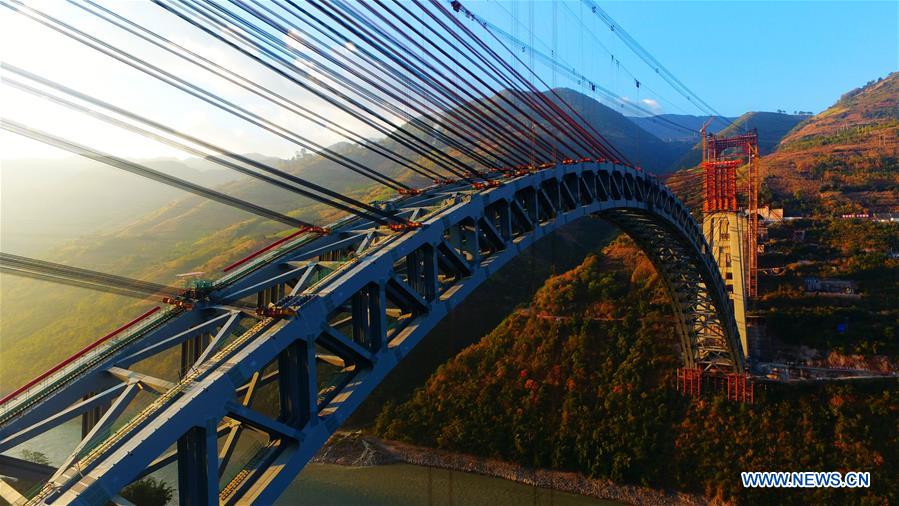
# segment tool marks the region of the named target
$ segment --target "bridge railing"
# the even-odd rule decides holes
[[[148,327],[155,324],[155,320],[147,320],[150,316],[158,312],[162,309],[157,306],[93,342],[12,392],[0,399],[0,424],[12,410],[28,407],[23,404],[30,404],[37,401],[41,392],[51,389],[85,366],[90,364],[107,351],[109,346],[113,346],[129,339]]]

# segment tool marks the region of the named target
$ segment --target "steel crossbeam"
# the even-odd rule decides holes
[[[216,283],[208,301],[199,301],[193,309],[157,316],[158,321],[101,348],[90,362],[46,382],[47,390],[31,389],[0,412],[0,445],[21,443],[96,405],[116,403],[102,420],[103,428],[116,426],[116,431],[92,431],[30,502],[53,504],[102,504],[149,470],[177,461],[179,467],[181,503],[271,504],[365,398],[444,317],[487,278],[536,241],[564,225],[591,214],[614,222],[634,239],[657,268],[671,296],[686,367],[743,372],[743,355],[724,285],[699,226],[672,193],[651,175],[614,164],[590,162],[559,166],[509,179],[497,187],[476,189],[463,184],[433,187],[421,194],[377,204],[423,224],[420,228],[395,233],[359,217],[335,223],[329,236],[298,237],[238,268]],[[178,343],[182,345],[182,366],[176,381],[166,382],[146,373],[126,372],[139,363],[148,364]],[[137,415],[123,407],[137,389],[153,398]],[[278,316],[261,316],[227,306],[250,301]],[[102,401],[88,402],[94,392],[101,392]]]

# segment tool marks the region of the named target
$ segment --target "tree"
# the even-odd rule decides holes
[[[152,477],[148,477],[137,481],[122,490],[121,496],[138,506],[165,506],[170,502],[174,495],[174,489],[164,481],[156,479]]]
[[[34,451],[26,449],[23,449],[20,454],[23,460],[42,465],[50,465],[50,462],[47,456],[43,453],[39,451]]]

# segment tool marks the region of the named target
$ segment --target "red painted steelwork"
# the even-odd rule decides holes
[[[736,187],[736,167],[741,163],[737,160],[723,160],[721,161],[707,161],[702,164],[705,172],[704,187],[705,192],[704,211],[709,212],[726,211],[735,212],[737,208]]]
[[[699,397],[701,394],[701,388],[703,373],[701,369],[697,368],[677,368],[677,387],[678,391],[685,395],[689,395],[693,397]]]
[[[298,231],[271,244],[229,265],[223,269],[223,272],[227,272],[257,257],[294,238],[303,233],[312,232],[324,235],[328,233],[327,229],[319,227],[303,227]]]
[[[0,399],[0,405],[7,402],[46,378],[84,355],[90,351],[144,319],[160,310],[159,305],[122,326],[107,334],[74,354],[58,364],[27,383],[13,392]]]

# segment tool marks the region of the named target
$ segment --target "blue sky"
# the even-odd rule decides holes
[[[819,112],[833,103],[844,92],[899,69],[899,2],[777,1],[598,1],[600,6],[689,88],[724,115],[737,115],[750,110],[799,110]],[[606,84],[620,95],[635,99],[635,87],[627,74],[610,66],[608,54],[599,41],[631,72],[670,103],[658,100],[664,112],[697,112],[661,80],[653,79],[653,72],[604,26],[581,1],[537,1],[534,10],[535,45],[547,50],[552,44],[552,21],[555,8],[557,54],[571,64],[585,69],[584,74]],[[529,42],[531,23],[530,7],[519,3],[489,0],[465,3],[507,30],[511,30],[513,14],[518,20],[519,38]],[[643,88],[640,99],[653,97]],[[557,77],[557,84],[565,84],[564,79]]]
[[[724,115],[735,116],[751,110],[799,110],[819,112],[836,101],[842,93],[899,68],[899,2],[736,2],[714,1],[689,2],[599,1],[599,5],[695,93]],[[0,59],[7,62],[237,151],[290,157],[299,147],[188,96],[5,9],[0,9]],[[518,2],[502,0],[462,0],[467,7],[501,29],[557,59],[612,93],[612,98],[593,93],[588,87],[535,60],[534,68],[547,84],[579,89],[626,113],[623,100],[652,112],[701,114],[695,106],[679,95],[633,54],[581,0]],[[152,4],[145,2],[108,2],[117,12],[207,57],[348,126],[365,135],[377,135],[353,119]],[[135,53],[324,145],[344,140],[127,35],[65,2],[41,2],[34,5],[80,28]],[[186,154],[1,85],[0,103],[4,116],[102,150],[131,157],[177,156]],[[0,158],[59,156],[67,154],[0,131]],[[463,21],[503,54],[505,50],[474,22]],[[289,46],[293,45],[287,34],[276,33]],[[330,51],[355,51],[350,44]],[[632,75],[643,83],[637,90]],[[531,58],[516,51],[529,65]],[[306,69],[300,58],[293,65]]]
[[[750,110],[796,109],[819,112],[829,106],[844,92],[899,69],[899,1],[859,2],[801,1],[790,2],[754,1],[750,2],[611,2],[606,10],[624,26],[676,75],[680,76],[694,91],[725,114],[734,115]]]

